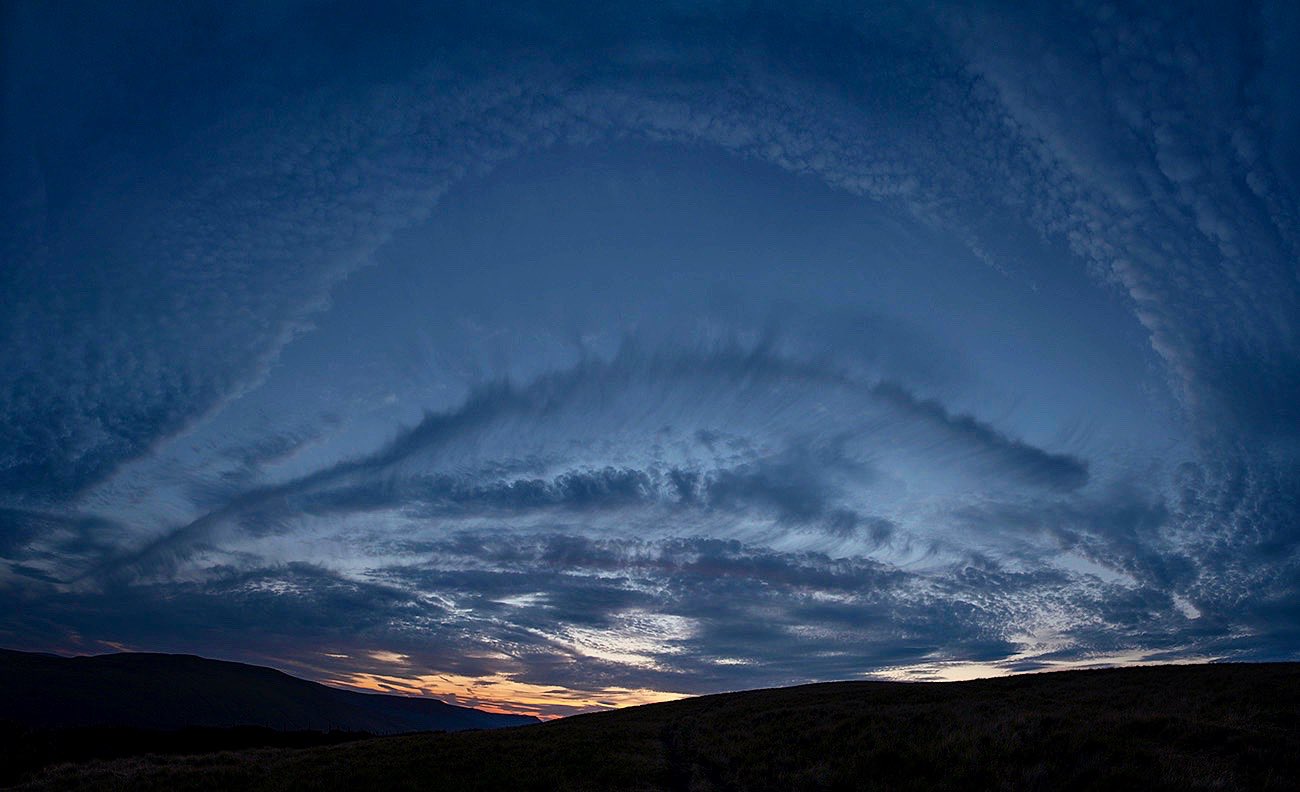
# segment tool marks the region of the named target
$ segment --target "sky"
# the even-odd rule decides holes
[[[259,663],[329,683],[549,716],[711,692],[840,679],[950,679],[1107,663],[1300,659],[1300,81],[1300,10],[1292,3],[869,3],[367,3],[325,2],[19,3],[0,5],[0,645],[62,654],[160,650]]]

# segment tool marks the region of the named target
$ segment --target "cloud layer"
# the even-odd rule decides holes
[[[269,658],[323,678],[454,694],[436,679],[487,679],[541,707],[548,686],[580,692],[552,711],[598,702],[966,663],[1018,669],[1099,657],[1295,657],[1300,552],[1300,293],[1295,100],[1279,88],[1297,76],[1287,44],[1299,21],[1282,3],[1172,11],[1109,3],[1025,15],[1019,7],[907,6],[868,13],[835,6],[576,11],[522,4],[500,14],[382,9],[359,20],[315,7],[179,10],[126,23],[54,9],[6,8],[1,234],[0,511],[0,638],[10,645],[77,650],[112,644]],[[610,260],[592,245],[572,270],[456,272],[433,250],[422,285],[353,320],[363,337],[392,344],[398,323],[427,313],[442,323],[415,375],[379,360],[348,361],[330,327],[366,278],[398,280],[393,251],[499,169],[561,148],[605,146],[684,151],[716,167],[772,168],[807,179],[884,219],[853,240],[893,261],[820,269],[810,261],[724,272],[728,201],[707,210],[719,242],[686,264]],[[1178,402],[1173,439],[1143,426],[1121,441],[1069,427],[1039,387],[1131,380],[1149,358],[1156,396]],[[821,195],[787,174],[776,198],[747,192],[748,212]],[[1100,351],[1049,370],[1022,355],[1038,348]],[[511,308],[489,321],[440,295],[443,289]],[[1097,420],[1134,409],[1121,392],[1096,387]],[[970,287],[941,283],[958,257],[979,265]],[[655,236],[687,235],[687,220],[664,209]],[[577,186],[557,181],[542,203],[577,202]],[[905,322],[853,303],[867,295],[905,315]],[[534,283],[543,283],[551,312],[529,308]],[[84,44],[77,59],[47,43],[69,37]],[[723,308],[693,277],[746,307]],[[478,690],[464,700],[504,702],[509,696]]]

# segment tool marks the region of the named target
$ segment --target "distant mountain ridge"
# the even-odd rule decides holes
[[[537,723],[536,717],[498,714],[448,704],[432,699],[347,691],[301,679],[270,668],[187,655],[132,653],[71,657],[0,649],[0,719],[30,728],[46,729],[107,726],[168,730],[196,727],[258,726],[285,731],[348,731],[388,734],[417,731],[452,731],[499,728]]]

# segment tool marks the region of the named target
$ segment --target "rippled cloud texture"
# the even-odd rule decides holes
[[[1139,660],[1296,658],[1300,653],[1300,190],[1299,15],[1290,4],[1078,4],[1025,14],[1018,4],[802,4],[452,5],[201,3],[167,5],[7,4],[3,10],[0,223],[0,640],[12,647],[88,653],[120,647],[245,659],[340,683],[549,715],[711,691],[873,675],[924,678]]]

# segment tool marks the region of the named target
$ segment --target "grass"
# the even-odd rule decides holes
[[[1226,664],[1048,673],[960,683],[835,683],[710,696],[494,731],[409,735],[307,749],[265,749],[186,756],[147,756],[47,768],[24,789],[263,790],[679,790],[701,792],[709,790],[1234,789],[1300,789],[1300,664]]]

